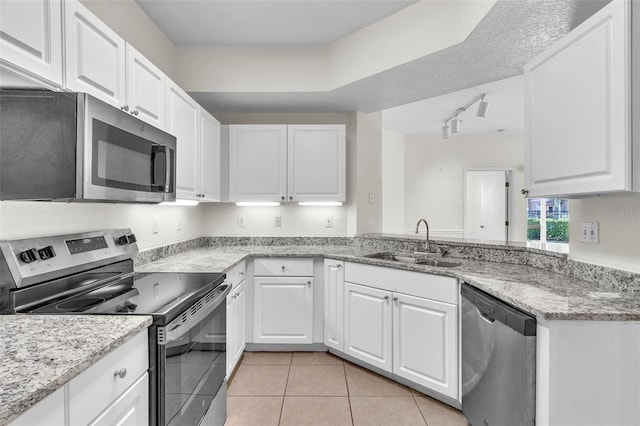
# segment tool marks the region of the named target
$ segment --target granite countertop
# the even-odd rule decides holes
[[[592,282],[581,280],[533,266],[447,257],[449,261],[461,262],[459,266],[452,268],[435,267],[370,258],[364,256],[380,251],[379,249],[346,245],[247,245],[243,246],[224,246],[196,248],[140,266],[137,270],[143,272],[224,272],[247,256],[268,257],[322,257],[406,270],[449,276],[462,280],[543,320],[640,321],[640,294],[613,290]]]
[[[36,315],[19,315],[0,315],[0,358],[2,362],[0,366],[0,425],[5,425],[56,390],[132,337],[147,328],[151,323],[151,316]]]

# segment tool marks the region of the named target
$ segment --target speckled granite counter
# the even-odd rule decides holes
[[[532,266],[491,261],[473,260],[455,256],[449,260],[462,263],[455,268],[442,268],[369,258],[364,256],[383,250],[375,245],[236,245],[194,248],[138,267],[139,272],[223,272],[247,256],[274,257],[323,257],[420,272],[451,276],[471,284],[541,319],[548,320],[640,321],[640,294],[613,288],[602,282],[591,282],[554,272],[544,262],[553,262],[555,258],[536,260]]]
[[[6,424],[59,388],[135,335],[144,330],[151,324],[151,317],[145,316],[35,315],[0,315],[0,360],[0,425]]]

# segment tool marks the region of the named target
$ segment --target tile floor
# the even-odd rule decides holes
[[[226,426],[257,426],[280,425],[310,426],[321,425],[339,426],[343,425],[382,426],[418,425],[439,426],[467,426],[468,422],[461,412],[424,395],[325,352],[246,352],[229,384],[228,393],[228,414]]]

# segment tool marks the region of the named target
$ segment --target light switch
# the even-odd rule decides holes
[[[584,243],[597,244],[599,243],[599,226],[598,222],[582,222],[581,225],[581,237],[580,241]]]

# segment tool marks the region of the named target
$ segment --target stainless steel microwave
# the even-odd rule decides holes
[[[176,138],[171,135],[85,93],[56,92],[43,90],[0,90],[0,200],[31,200],[158,203],[175,200]]]

